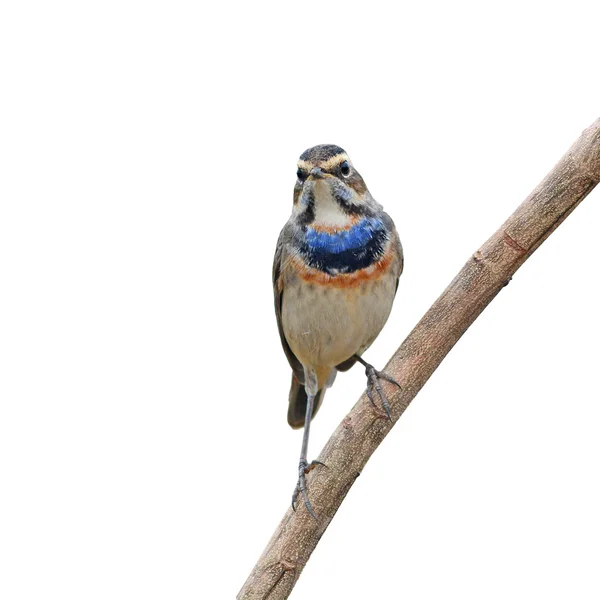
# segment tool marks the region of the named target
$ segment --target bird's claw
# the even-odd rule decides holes
[[[323,462],[315,460],[309,463],[305,460],[301,460],[299,464],[299,473],[298,482],[292,496],[292,509],[296,512],[296,501],[299,493],[301,494],[305,505],[308,511],[315,520],[318,520],[308,497],[306,485],[306,476],[316,465],[326,466]]]
[[[382,372],[378,371],[371,365],[367,365],[365,371],[367,378],[367,388],[366,393],[373,406],[376,406],[373,396],[373,390],[375,389],[381,401],[386,414],[389,420],[392,421],[390,407],[386,396],[380,383],[380,379],[396,385],[399,389],[403,389],[398,382],[391,377]]]

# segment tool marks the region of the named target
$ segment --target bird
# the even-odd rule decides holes
[[[346,371],[358,362],[364,366],[367,379],[367,395],[373,404],[376,391],[389,420],[392,414],[380,380],[400,386],[393,378],[377,370],[363,359],[362,355],[376,339],[389,317],[404,264],[403,249],[393,221],[373,197],[344,149],[334,144],[322,144],[307,149],[299,157],[294,188],[292,214],[279,235],[273,265],[273,285],[276,319],[283,349],[292,370],[287,419],[292,428],[304,428],[297,482],[292,498],[292,508],[296,511],[296,501],[300,493],[309,514],[317,519],[307,492],[306,474],[322,462],[306,460],[311,422],[323,402],[325,391],[332,385],[338,371]]]

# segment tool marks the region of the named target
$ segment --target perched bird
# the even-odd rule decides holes
[[[403,252],[393,221],[371,195],[364,181],[343,149],[335,145],[319,145],[305,151],[299,158],[292,214],[279,236],[273,265],[273,282],[277,322],[283,348],[293,372],[289,399],[288,422],[292,428],[304,427],[298,479],[292,500],[292,507],[300,492],[310,514],[316,518],[306,491],[306,475],[317,462],[307,463],[307,452],[310,423],[322,403],[325,391],[333,382],[338,371],[346,371],[358,361],[366,368],[368,396],[374,404],[373,391],[377,391],[387,415],[391,419],[388,403],[379,380],[383,379],[398,385],[393,379],[375,369],[360,357],[381,331],[389,316],[403,266]]]

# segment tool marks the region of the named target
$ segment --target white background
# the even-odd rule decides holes
[[[288,505],[295,481],[301,434],[285,424],[290,371],[279,342],[272,305],[271,264],[277,234],[289,215],[298,154],[316,143],[336,143],[347,150],[373,193],[395,220],[405,248],[406,266],[391,319],[366,358],[380,367],[474,251],[500,226],[587,126],[600,116],[600,71],[596,3],[483,3],[229,2],[213,6],[196,2],[4,2],[0,11],[0,565],[0,596],[4,599],[232,598],[242,585]],[[528,262],[455,347],[369,463],[318,546],[292,594],[294,599],[599,598],[600,530],[598,345],[600,191],[595,190]],[[308,457],[315,456],[365,387],[362,369],[339,376],[314,424]]]

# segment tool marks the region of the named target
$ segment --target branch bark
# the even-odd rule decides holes
[[[408,336],[388,363],[384,370],[402,384],[402,389],[389,396],[393,424],[375,409],[364,394],[335,431],[317,458],[328,466],[312,470],[307,479],[312,504],[319,519],[315,522],[301,503],[296,513],[289,508],[237,597],[241,600],[280,600],[288,597],[311,554],[355,480],[359,476],[367,461],[404,411],[457,341],[525,261],[562,222],[600,181],[600,119],[597,119],[578,139],[550,172],[492,237],[470,257],[465,265]]]

